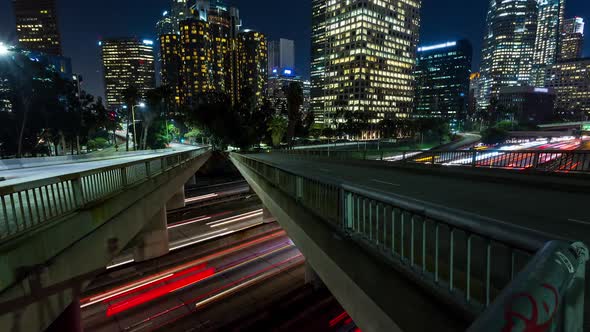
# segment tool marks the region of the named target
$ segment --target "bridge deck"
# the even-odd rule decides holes
[[[279,154],[257,154],[252,157],[273,163],[288,170],[300,172],[310,176],[327,177],[353,185],[366,187],[391,192],[414,199],[472,213],[567,238],[580,240],[590,244],[590,219],[587,208],[588,202],[588,193],[567,192],[553,189],[520,184],[495,183],[488,181],[438,175],[434,169],[431,174],[419,173],[399,168],[372,165],[362,166],[357,162],[348,164],[344,161],[336,161],[299,158],[294,156]]]

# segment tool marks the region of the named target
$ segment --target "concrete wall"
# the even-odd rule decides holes
[[[126,191],[107,198],[61,220],[50,223],[8,243],[1,243],[0,250],[3,254],[0,260],[0,275],[3,291],[0,295],[0,331],[39,331],[45,329],[81,292],[95,275],[103,271],[105,267],[133,239],[146,227],[147,222],[163,208],[166,202],[202,165],[211,156],[209,151],[192,161],[163,174],[154,177]]]

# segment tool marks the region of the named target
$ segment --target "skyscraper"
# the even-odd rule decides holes
[[[239,78],[238,83],[239,84],[237,101],[240,101],[247,97],[244,92],[252,93],[255,97],[258,105],[262,104],[265,92],[268,76],[267,67],[268,69],[268,47],[266,37],[260,32],[249,30],[244,30],[238,34],[238,74]]]
[[[323,119],[325,124],[334,125],[336,112],[340,110],[369,113],[373,121],[388,117],[407,117],[412,112],[414,97],[414,73],[420,25],[420,0],[378,0],[346,1],[317,0],[312,2],[312,86],[312,107],[316,113],[316,119]]]
[[[232,29],[230,13],[227,6],[220,2],[212,3],[208,11],[208,15],[207,19],[209,23],[209,28],[211,36],[211,44],[213,49],[212,58],[213,84],[215,90],[223,92],[231,95],[232,77],[231,73],[232,69],[231,56],[232,49],[231,41]]]
[[[213,76],[212,67],[213,51],[209,27],[209,23],[195,17],[181,21],[180,26],[180,53],[182,64],[180,69],[181,83],[181,104],[188,105],[193,103],[198,94],[208,92],[213,90]]]
[[[284,69],[294,69],[295,65],[295,48],[294,41],[282,38],[278,40],[270,41],[268,45],[268,56],[269,74],[273,74],[273,70],[277,70],[275,73],[280,71]]]
[[[156,27],[158,36],[169,34],[179,34],[179,22],[191,16],[190,8],[188,0],[170,0],[170,10],[164,11],[163,16],[157,23]]]
[[[545,72],[547,67],[558,61],[559,43],[564,18],[565,0],[543,0],[538,2],[538,13],[537,26],[534,55],[532,60],[534,61],[531,85],[543,87],[545,84]]]
[[[519,0],[503,1],[491,0],[487,15],[487,24],[483,43],[481,69],[481,80],[482,86],[478,100],[478,109],[487,109],[492,99],[497,98],[500,88],[508,86],[525,86],[530,84],[532,68],[534,61],[538,14],[537,0]]]
[[[579,116],[578,119],[583,119],[590,116],[590,58],[582,58],[568,61],[561,61],[551,66],[547,72],[547,86],[554,89],[557,96],[556,105],[557,112],[562,113],[568,112]]]
[[[457,124],[465,119],[469,89],[473,51],[471,43],[466,40],[456,41],[422,47],[418,48],[418,58],[416,70],[417,89],[416,94],[416,115],[430,117],[445,118]]]
[[[312,28],[311,65],[311,77],[310,100],[310,108],[315,116],[315,122],[319,124],[324,124],[326,119],[324,117],[324,93],[326,54],[326,12],[327,4],[325,0],[312,0]]]
[[[20,48],[29,50],[42,52],[51,55],[62,55],[61,44],[61,39],[58,25],[56,5],[56,0],[12,0],[16,19],[16,29]]]
[[[160,56],[161,84],[167,87],[171,93],[170,100],[172,102],[176,105],[180,105],[181,97],[180,99],[182,82],[180,73],[182,65],[180,42],[180,34],[176,34],[171,34],[159,35]]]
[[[109,108],[115,108],[123,106],[124,102],[123,95],[123,91],[131,86],[135,86],[143,97],[149,89],[155,88],[155,75],[154,60],[153,41],[149,40],[140,40],[133,38],[119,38],[117,39],[105,39],[100,42],[102,57],[106,101]]]
[[[582,17],[575,17],[564,21],[561,37],[560,54],[559,56],[561,60],[571,60],[580,58],[583,56],[584,32],[585,23]]]

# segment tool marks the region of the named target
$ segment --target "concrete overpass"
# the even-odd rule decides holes
[[[590,243],[589,221],[586,216],[588,179],[552,179],[512,173],[491,174],[492,170],[468,169],[443,169],[400,167],[393,163],[326,159],[278,153],[247,155],[232,154],[232,160],[273,215],[286,230],[308,261],[309,278],[323,281],[363,331],[460,331],[527,331],[527,326],[551,324],[564,331],[587,331],[588,325],[584,326],[584,291],[587,248],[574,240]],[[514,298],[525,293],[533,303]],[[542,303],[546,311],[541,313],[532,308]],[[526,321],[525,317],[537,317],[538,321]],[[557,293],[547,292],[546,285]]]
[[[210,157],[210,149],[184,146],[176,146],[172,149],[149,153],[137,153],[109,159],[77,160],[44,160],[37,163],[23,162],[27,167],[8,165],[0,174],[5,180],[0,182],[0,331],[39,331],[48,328],[53,331],[75,331],[80,329],[78,296],[92,278],[101,271],[125,248],[134,248],[133,255],[137,262],[166,254],[169,250],[166,223],[166,210],[184,206],[184,184],[193,180],[196,172]]]

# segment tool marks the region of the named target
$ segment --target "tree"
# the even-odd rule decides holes
[[[287,99],[288,124],[287,135],[287,142],[291,147],[297,126],[302,122],[301,108],[303,104],[303,92],[301,84],[295,82],[291,82],[287,87],[285,92]]]
[[[272,146],[279,146],[288,130],[289,124],[288,120],[283,116],[279,115],[275,115],[270,121],[268,125],[268,130],[271,134],[272,140]]]
[[[122,93],[123,100],[125,101],[127,107],[126,118],[126,123],[127,121],[126,128],[126,151],[129,151],[129,135],[130,123],[132,116],[131,112],[133,112],[133,108],[137,105],[139,101],[140,95],[139,91],[137,87],[132,85],[125,89]],[[134,137],[135,142],[137,139],[137,137]]]

